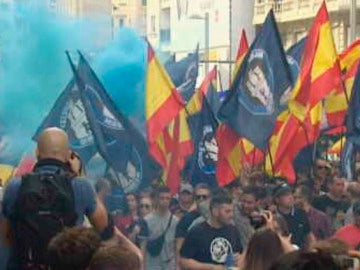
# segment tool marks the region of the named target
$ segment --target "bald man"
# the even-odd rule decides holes
[[[34,174],[58,174],[71,175],[71,165],[74,161],[72,157],[67,134],[62,130],[58,128],[48,128],[42,132],[38,138],[38,142],[36,151],[37,159],[38,160],[34,168]],[[98,200],[92,187],[86,179],[76,177],[71,179],[71,187],[73,191],[74,206],[74,210],[77,215],[76,225],[81,225],[84,221],[85,214],[94,228],[100,232],[106,228],[108,222],[106,210],[102,203]],[[18,208],[16,205],[19,189],[22,183],[22,178],[13,178],[5,190],[3,201],[3,212],[4,220],[2,228],[6,237],[5,241],[14,247],[14,251],[8,263],[7,269],[21,269],[25,261],[19,261],[19,241],[11,241],[16,238],[17,233],[21,235],[18,228],[15,225],[19,219],[14,213],[14,210]]]

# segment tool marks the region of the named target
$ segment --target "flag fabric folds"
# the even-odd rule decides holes
[[[61,94],[50,111],[37,130],[32,139],[36,141],[39,134],[45,129],[51,127],[57,127],[63,129],[68,134],[70,147],[79,154],[84,163],[87,163],[97,152],[96,146],[94,142],[94,138],[86,115],[84,106],[81,99],[78,87],[74,79],[72,79]]]
[[[190,159],[188,166],[187,164],[189,177],[194,185],[203,182],[213,187],[217,185],[215,174],[216,164],[218,157],[218,147],[215,136],[218,123],[214,115],[214,112],[209,103],[208,95],[213,96],[212,91],[216,94],[217,78],[216,66],[205,78],[199,90],[193,96],[187,105],[187,110],[189,114],[188,121],[194,144],[194,154]]]
[[[258,148],[263,151],[266,151],[268,140],[272,133],[281,107],[280,101],[284,100],[283,95],[287,95],[291,91],[292,85],[292,79],[275,20],[272,9],[267,16],[263,26],[252,44],[245,57],[236,78],[231,88],[230,93],[220,108],[218,115],[219,119],[223,122],[239,135],[246,138]],[[260,126],[263,132],[257,131]]]
[[[184,101],[188,102],[194,93],[197,79],[198,75],[198,69],[199,57],[198,46],[196,51],[190,54],[186,57],[177,62],[171,60],[165,63],[165,67],[173,82],[179,92],[184,100]]]
[[[124,192],[133,192],[140,188],[148,186],[151,182],[159,176],[160,166],[150,157],[145,139],[137,129],[133,125],[117,108],[84,57],[80,53],[80,61],[75,75],[76,81],[79,87],[80,94],[90,126],[94,136],[95,141],[98,151],[113,171],[115,180],[122,188]]]
[[[236,58],[233,75],[234,75],[234,79],[236,77],[237,73],[238,72],[246,54],[249,48],[248,42],[245,30],[243,28],[239,42],[239,44]]]
[[[155,55],[154,51],[148,42],[148,62],[146,83],[145,106],[147,137],[149,147],[149,151],[154,158],[163,168],[167,168],[167,153],[164,142],[164,138],[168,126],[176,117],[184,107],[184,101],[176,89],[169,76]]]
[[[279,131],[275,133],[270,142],[271,147],[267,160],[267,167],[269,171],[275,170],[273,173],[287,177],[290,182],[295,181],[295,176],[292,163],[299,151],[316,140],[320,133],[320,129],[324,112],[324,107],[321,101],[333,91],[342,88],[340,67],[333,39],[328,15],[325,3],[323,3],[313,23],[308,35],[305,45],[299,76],[292,92],[292,96],[289,102],[289,111],[285,111],[282,116],[284,121],[280,127]]]

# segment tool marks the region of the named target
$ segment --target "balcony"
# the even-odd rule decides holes
[[[171,6],[171,1],[169,0],[160,0],[160,5],[162,9],[165,8],[170,8]]]
[[[256,0],[254,11],[254,16],[253,23],[256,25],[262,24],[268,12],[271,8],[273,9],[276,17],[277,22],[281,23],[311,18],[315,16],[323,0],[261,0],[263,1]],[[327,7],[330,12],[342,11],[344,12],[349,10],[351,5],[351,0],[326,0]],[[358,8],[360,7],[360,3],[358,3]]]

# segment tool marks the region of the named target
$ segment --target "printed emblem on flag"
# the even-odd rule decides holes
[[[188,67],[186,71],[184,80],[182,84],[177,87],[179,92],[182,93],[186,91],[190,85],[194,83],[194,81],[196,81],[198,73],[198,67],[197,62],[192,62]]]
[[[260,49],[253,49],[248,59],[248,63],[245,72],[245,76],[242,77],[239,87],[241,88],[239,92],[238,99],[249,112],[255,115],[269,115],[273,114],[274,110],[274,81],[273,72],[269,63],[269,59],[267,54],[264,50]]]
[[[99,95],[96,90],[91,87],[90,85],[86,85],[85,90],[88,94],[89,99],[91,99],[91,104],[95,104],[95,107],[92,107],[96,115],[97,119],[100,119],[99,123],[104,126],[110,129],[119,130],[124,130],[123,126],[114,116],[107,108],[101,100],[100,96]]]
[[[94,140],[89,123],[87,119],[84,106],[80,98],[77,88],[72,91],[72,98],[67,102],[62,111],[60,119],[60,128],[66,130],[68,125],[69,126],[70,138],[74,137],[76,139],[71,141],[72,147],[76,148],[80,148],[88,146],[94,143]]]
[[[214,174],[215,172],[216,163],[218,156],[218,146],[215,138],[215,134],[213,129],[211,125],[206,125],[203,129],[203,133],[202,138],[199,144],[198,155],[198,164],[201,170],[206,174]]]
[[[140,185],[143,174],[141,158],[139,153],[133,145],[129,145],[128,151],[130,151],[129,155],[129,159],[127,160],[125,169],[121,172],[118,172],[110,168],[108,173],[111,180],[115,180],[115,182],[119,182],[125,193],[133,192],[137,190]]]

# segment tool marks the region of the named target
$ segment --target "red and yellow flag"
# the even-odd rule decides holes
[[[164,138],[167,126],[170,124],[184,107],[184,103],[182,99],[164,68],[156,57],[155,53],[150,44],[148,44],[148,62],[146,84],[145,108],[147,136],[149,147],[149,152],[154,158],[163,168],[167,168],[167,152],[165,148]]]
[[[280,115],[281,120],[285,120],[278,132],[273,135],[270,141],[270,152],[267,159],[267,171],[274,171],[274,174],[287,177],[290,182],[296,181],[292,163],[299,151],[304,147],[314,142],[319,136],[324,107],[321,101],[332,92],[338,89],[342,89],[341,73],[340,66],[333,39],[331,27],[325,1],[321,7],[310,29],[306,42],[299,75],[289,102],[289,110]]]
[[[234,64],[233,78],[235,78],[238,71],[249,48],[248,42],[245,30],[243,28],[239,42],[239,45],[236,58],[235,65]]]
[[[342,73],[343,87],[335,89],[325,100],[325,106],[327,122],[328,126],[333,127],[343,126],[348,107],[355,76],[356,75],[357,67],[360,57],[360,40],[358,40],[353,43],[344,51],[339,55],[340,62]]]

